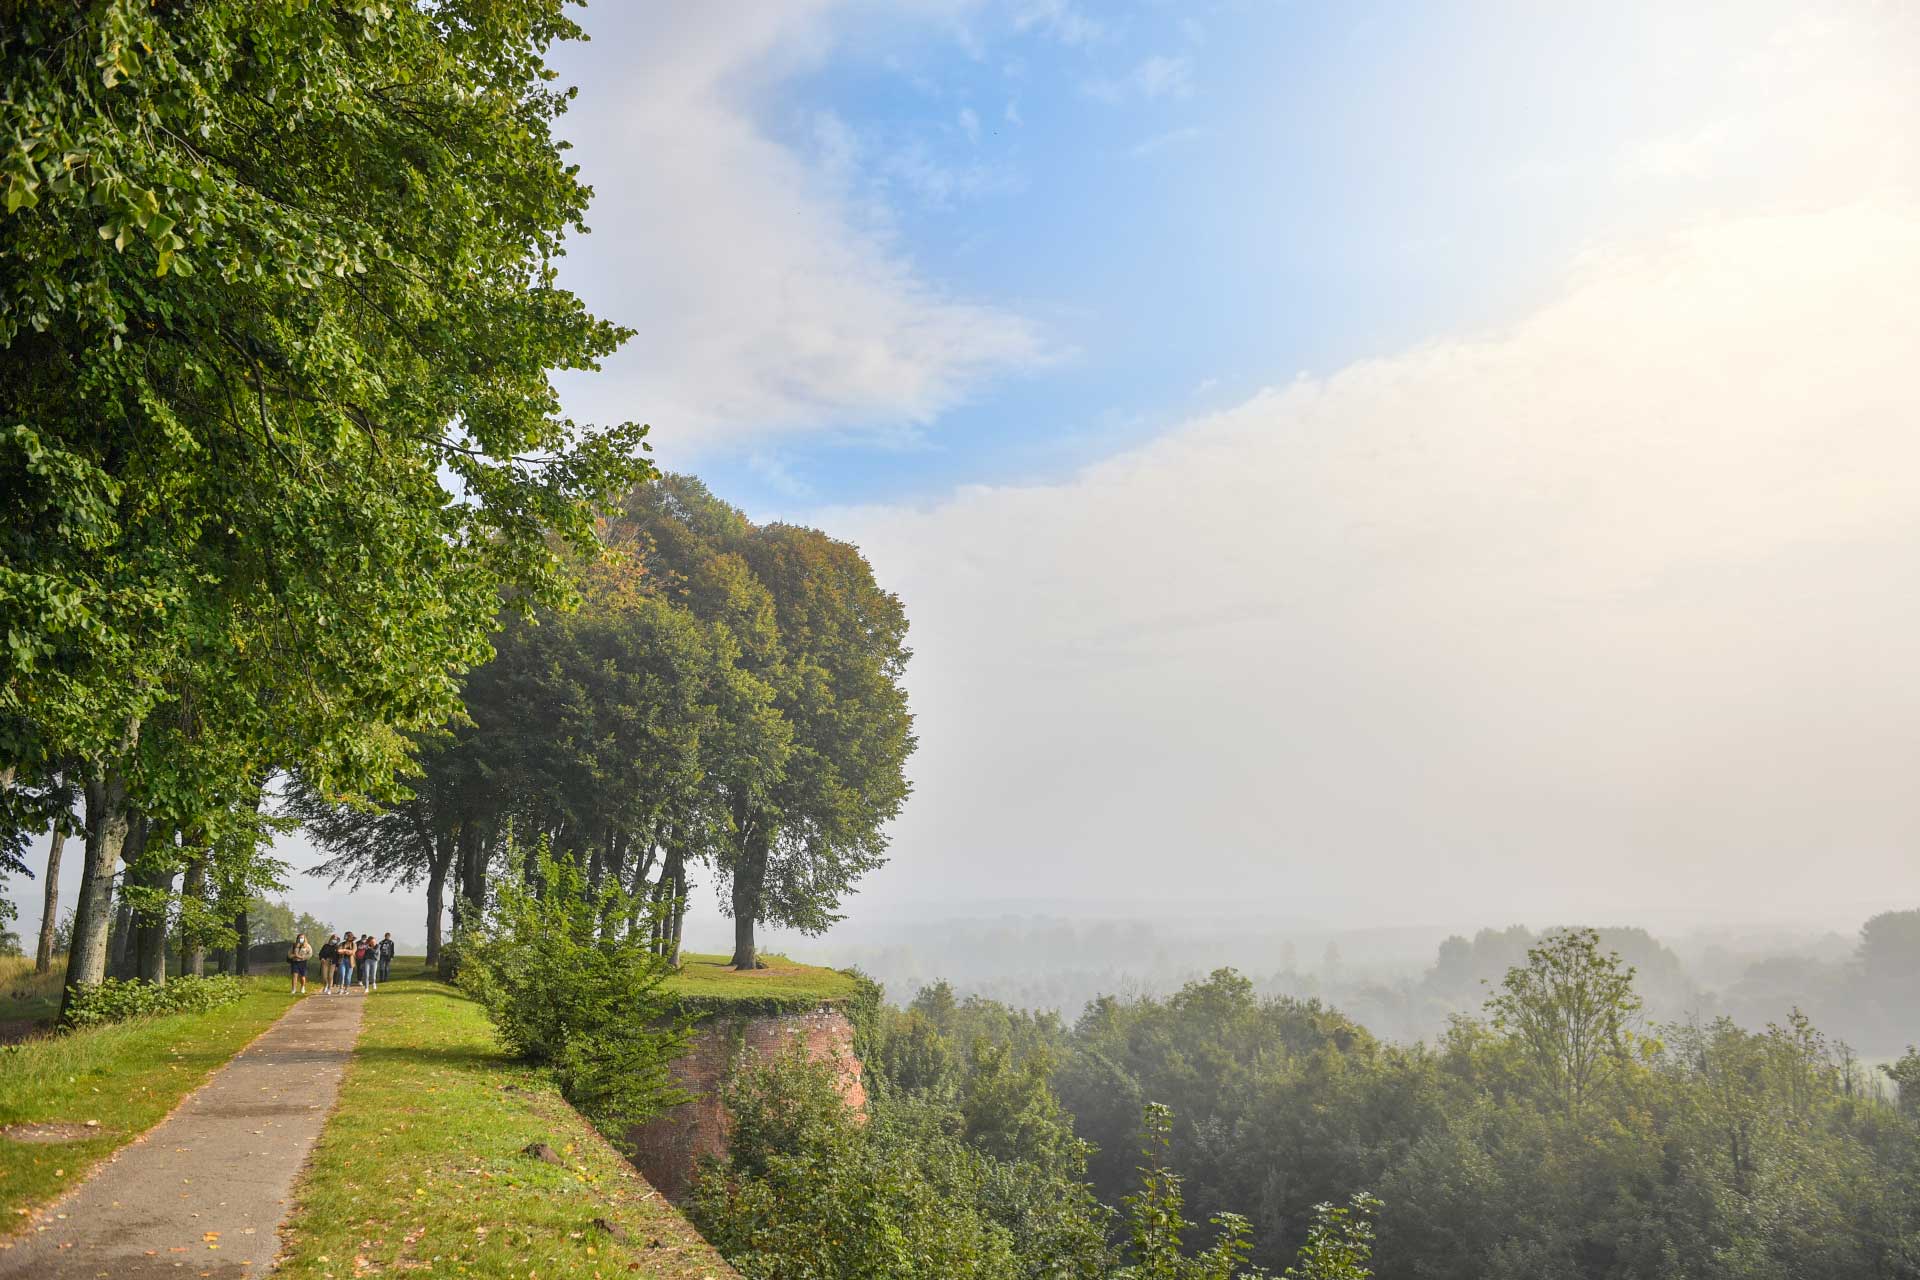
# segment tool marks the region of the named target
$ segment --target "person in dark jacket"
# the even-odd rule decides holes
[[[391,964],[396,948],[390,932],[386,932],[378,945],[378,981],[384,982],[389,980]]]
[[[333,994],[335,989],[335,979],[340,950],[339,935],[330,935],[319,951],[319,955],[324,983],[324,994]]]

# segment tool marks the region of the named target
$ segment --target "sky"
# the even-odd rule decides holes
[[[1909,776],[1920,738],[1920,381],[1920,12],[1905,4],[1142,3],[796,0],[657,6],[603,2],[580,15],[592,38],[553,57],[578,96],[563,127],[596,198],[561,278],[635,337],[600,372],[560,382],[576,419],[648,421],[661,465],[697,473],[756,518],[803,521],[860,544],[912,619],[915,793],[894,829],[893,860],[847,905],[854,918],[1010,903],[1117,912],[1209,903],[1334,924],[1646,919],[1681,908],[1715,920],[1815,917],[1841,924],[1920,901],[1920,811]],[[362,892],[351,912],[418,936],[415,904]],[[301,877],[288,896],[339,916],[347,904]]]

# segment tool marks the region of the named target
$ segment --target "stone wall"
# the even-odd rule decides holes
[[[673,1076],[693,1098],[628,1131],[635,1148],[632,1161],[650,1183],[671,1199],[677,1202],[687,1194],[702,1156],[724,1157],[731,1119],[719,1096],[741,1054],[776,1057],[797,1041],[804,1045],[809,1060],[837,1062],[840,1090],[849,1108],[864,1110],[866,1100],[859,1061],[854,1055],[853,1024],[836,1006],[825,1005],[803,1013],[709,1016],[696,1027],[686,1053],[672,1065]]]

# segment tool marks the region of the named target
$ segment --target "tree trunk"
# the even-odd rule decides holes
[[[144,884],[136,867],[146,855],[148,824],[145,814],[130,811],[127,820],[127,841],[121,845],[121,893],[118,910],[113,918],[113,958],[109,972],[118,979],[132,979],[140,967],[140,914],[134,910],[134,901],[141,894],[132,894],[126,890]]]
[[[85,783],[86,817],[85,864],[76,899],[73,934],[70,945],[62,1014],[71,1006],[75,989],[100,985],[106,975],[108,933],[114,875],[130,827],[125,778],[111,766],[94,766]]]
[[[59,890],[58,880],[66,835],[61,822],[56,821],[51,834],[45,873],[43,914],[36,957],[35,973],[50,972],[57,921]]]
[[[442,916],[447,878],[453,856],[453,843],[450,838],[438,837],[430,845],[429,877],[427,883],[427,903],[426,964],[430,969],[438,965],[442,944]]]
[[[650,835],[642,842],[635,856],[635,868],[630,887],[630,903],[628,925],[628,932],[630,936],[638,932],[647,883],[646,877],[650,873],[658,847]]]
[[[587,871],[587,889],[589,896],[598,892],[612,862],[617,835],[611,827],[605,834],[604,840],[594,841]]]
[[[163,986],[167,980],[167,945],[169,907],[176,874],[171,868],[153,870],[146,876],[146,884],[154,896],[154,904],[139,914],[143,916],[136,931],[137,975],[141,981]]]
[[[126,894],[126,882],[123,876],[112,916],[110,950],[108,964],[109,975],[122,980],[131,975],[132,940],[134,932],[134,921],[131,901]]]
[[[462,867],[460,894],[464,900],[463,915],[469,928],[478,927],[483,919],[486,900],[486,870],[489,859],[484,834],[475,823],[463,826],[461,834],[461,849]]]
[[[207,951],[205,940],[195,919],[198,907],[203,903],[207,878],[206,851],[203,847],[188,862],[182,887],[181,974],[200,977],[205,975]]]
[[[736,905],[735,926],[735,947],[730,963],[736,970],[751,970],[760,967],[757,955],[754,932],[754,920],[751,912],[742,912]]]
[[[676,855],[672,863],[673,895],[670,905],[671,919],[666,957],[673,967],[678,968],[688,889],[686,878],[684,856]]]
[[[234,973],[240,977],[250,974],[250,959],[249,950],[251,945],[249,911],[244,903],[235,915],[234,926],[237,938],[234,956]]]
[[[157,827],[143,817],[140,821],[145,830],[138,851],[132,851],[132,838],[122,856],[129,864],[127,880],[137,882],[145,891],[134,905],[133,958],[136,978],[153,985],[164,985],[167,979],[166,942],[175,872],[170,864],[173,856],[173,829],[165,824]]]
[[[748,970],[760,967],[755,940],[755,926],[762,906],[762,894],[768,851],[764,837],[751,831],[743,842],[740,861],[734,871],[731,898],[731,904],[735,922],[735,950],[730,962],[735,969]]]

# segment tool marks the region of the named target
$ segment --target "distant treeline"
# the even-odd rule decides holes
[[[1076,921],[1030,917],[941,922],[939,928],[920,928],[914,942],[816,949],[812,954],[827,962],[856,964],[892,990],[911,990],[945,979],[959,992],[1073,1017],[1101,994],[1165,996],[1231,959],[1262,994],[1320,998],[1340,1008],[1383,1038],[1406,1043],[1440,1036],[1456,1013],[1477,1013],[1488,992],[1541,935],[1521,925],[1431,942],[1381,930],[1301,937],[1236,935],[1230,952],[1217,932],[1193,932],[1140,920]],[[1754,936],[1737,945],[1666,942],[1638,927],[1601,928],[1600,941],[1632,967],[1649,1016],[1665,1020],[1724,1014],[1751,1030],[1798,1006],[1819,1025],[1872,1057],[1894,1056],[1920,1031],[1920,909],[1876,914],[1851,941],[1838,935]]]

